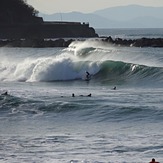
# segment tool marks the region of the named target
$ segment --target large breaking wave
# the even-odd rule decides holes
[[[158,49],[155,50],[151,48],[145,48],[143,49],[130,47],[132,48],[116,47],[107,45],[98,41],[89,40],[85,41],[77,41],[72,43],[68,48],[64,49],[54,49],[53,53],[49,54],[49,49],[45,49],[41,51],[34,49],[26,50],[28,49],[6,49],[11,52],[8,54],[5,49],[0,51],[0,81],[9,81],[36,82],[47,81],[45,82],[54,81],[81,80],[85,77],[85,71],[89,71],[92,76],[92,81],[111,83],[109,82],[124,83],[129,82],[140,83],[141,81],[149,83],[152,82],[162,83],[163,79],[163,68],[162,61],[163,59]]]

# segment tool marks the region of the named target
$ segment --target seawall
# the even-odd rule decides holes
[[[77,22],[43,22],[41,23],[37,23],[29,24],[31,23],[23,24],[0,24],[0,39],[42,39],[63,38],[67,38],[86,37],[84,38],[93,37],[98,37],[98,36],[95,32],[95,30],[91,27],[89,27],[89,24]]]

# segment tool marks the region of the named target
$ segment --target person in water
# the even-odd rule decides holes
[[[90,94],[86,95],[87,97],[91,97],[92,96],[91,92]],[[84,95],[79,95],[80,97],[84,97]]]
[[[115,87],[114,85],[113,90],[116,90],[116,86]]]
[[[1,94],[2,95],[8,95],[8,92],[7,91]]]
[[[86,72],[86,79],[89,79],[90,78],[90,74],[87,70]]]
[[[154,158],[148,163],[158,163],[160,162],[156,162]]]

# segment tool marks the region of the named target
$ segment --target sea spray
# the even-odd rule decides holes
[[[0,150],[0,161],[6,163],[20,162],[25,163],[37,162],[44,163],[48,162],[55,163],[64,163],[73,162],[80,163],[115,162],[122,163],[149,162],[153,157],[159,162],[163,162],[163,100],[162,96],[163,92],[163,61],[162,48],[141,48],[109,46],[96,44],[96,47],[90,39],[85,50],[83,46],[80,50],[81,41],[77,46],[79,51],[88,51],[84,54],[76,55],[74,49],[64,48],[0,48],[0,92],[8,91],[8,95],[0,95]],[[47,82],[49,79],[48,72],[54,72],[54,67],[61,70],[64,63],[67,68],[67,74],[71,71],[75,72],[74,78],[80,74],[85,75],[85,70],[90,72],[93,76],[89,82],[80,79],[59,81]],[[131,30],[135,31],[136,37],[142,32],[142,29]],[[160,31],[157,29],[151,29],[151,37],[154,31]],[[24,81],[31,79],[31,82],[18,82],[23,80],[24,75]],[[45,82],[38,82],[41,79],[45,79]],[[108,34],[113,34],[111,29]],[[76,97],[71,97],[73,92]],[[131,32],[127,28],[126,33]],[[112,88],[116,86],[116,91]],[[91,93],[91,98],[87,95]]]
[[[8,60],[8,62],[4,62],[3,58],[1,61],[1,68],[0,66],[1,73],[0,80],[3,81],[31,81],[29,82],[36,81],[47,81],[68,80],[75,80],[82,79],[85,73],[85,71],[90,71],[91,75],[97,72],[98,66],[97,64],[91,61],[82,59],[77,56],[75,56],[67,51],[63,50],[64,51],[59,51],[59,53],[51,55],[52,56],[42,56],[40,53],[40,58],[37,53],[36,55],[38,56],[37,58],[33,56],[24,56],[19,60]]]
[[[109,83],[111,81],[116,83],[119,81],[127,82],[141,83],[141,81],[149,83],[153,83],[157,81],[157,83],[162,83],[163,79],[162,60],[161,52],[156,54],[160,56],[154,56],[153,52],[149,51],[147,56],[146,54],[149,49],[126,48],[122,47],[108,46],[102,44],[95,40],[89,40],[85,41],[77,41],[72,43],[68,48],[62,49],[57,49],[57,51],[50,49],[45,52],[44,50],[40,49],[35,50],[35,54],[32,49],[30,49],[31,53],[27,53],[28,49],[19,49],[19,48],[15,50],[16,54],[12,54],[13,49],[7,49],[8,53],[5,55],[5,49],[0,51],[0,59],[1,57],[0,66],[0,81],[17,81],[26,82],[57,81],[78,80],[82,80],[85,76],[85,72],[87,71],[92,75],[92,80],[97,82],[106,81]]]

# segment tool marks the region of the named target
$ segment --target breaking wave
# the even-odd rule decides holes
[[[85,75],[85,71],[89,71],[92,76],[92,81],[101,82],[101,81],[110,82],[129,82],[140,83],[140,81],[144,81],[149,83],[154,82],[162,83],[163,79],[163,75],[162,58],[156,54],[152,53],[150,49],[130,48],[116,47],[103,44],[98,41],[77,41],[72,43],[68,48],[64,49],[54,49],[55,53],[47,54],[49,49],[45,49],[41,51],[36,51],[36,54],[33,54],[35,49],[30,49],[27,53],[27,49],[19,49],[18,53],[17,49],[9,49],[13,51],[13,53],[9,55],[4,54],[5,49],[0,52],[0,80],[4,81],[39,82],[43,81],[47,82],[52,81],[82,80]]]

